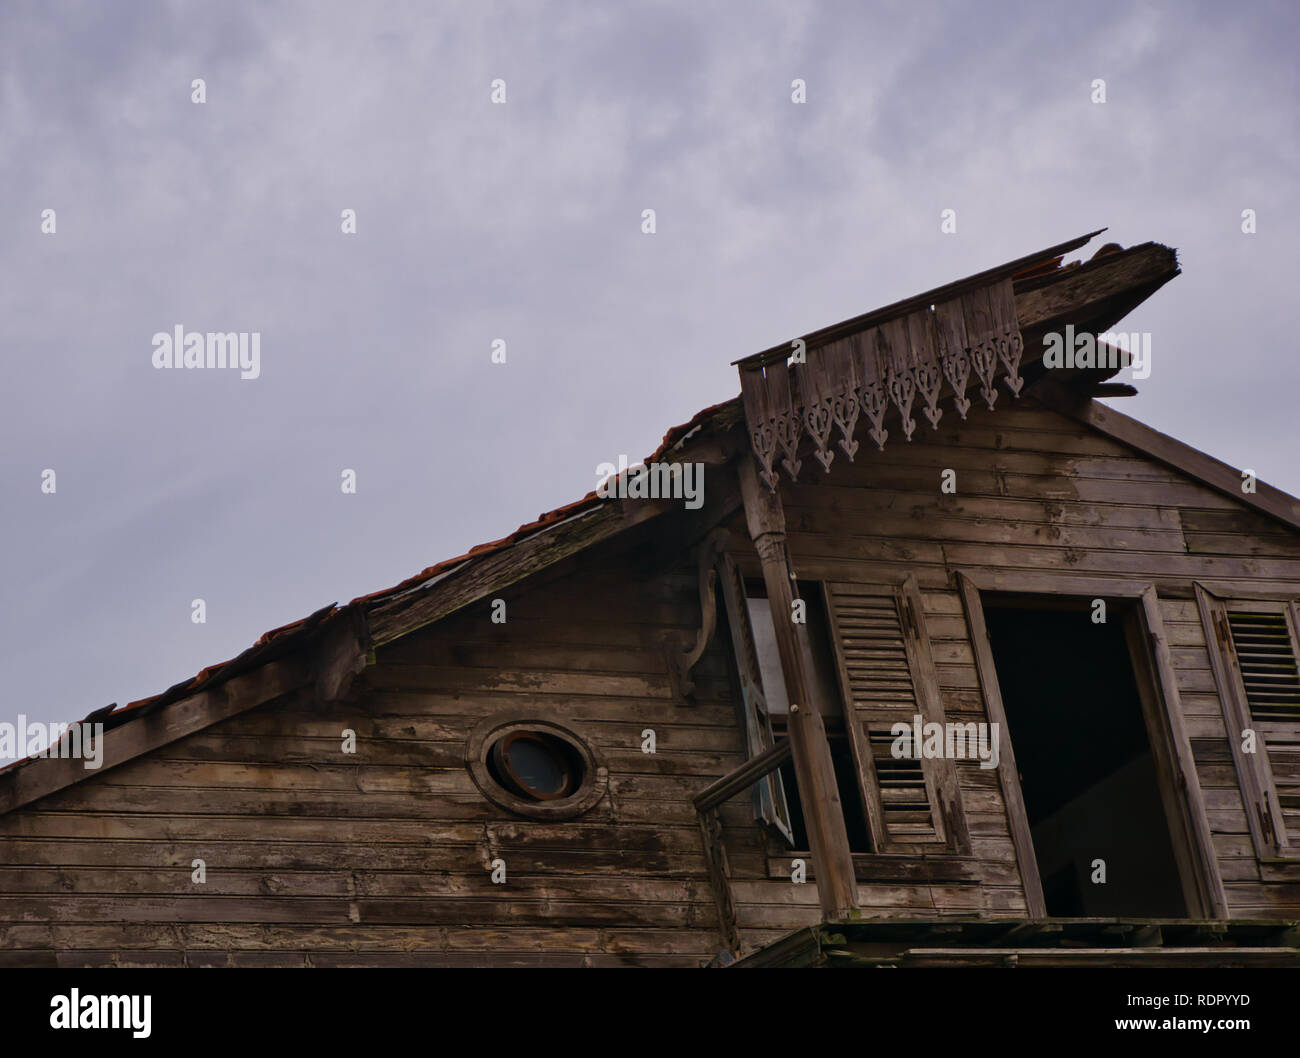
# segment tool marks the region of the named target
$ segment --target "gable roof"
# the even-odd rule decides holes
[[[638,524],[680,506],[667,500],[604,499],[593,490],[578,500],[545,513],[506,536],[437,563],[391,587],[357,597],[345,605],[331,604],[304,618],[270,630],[237,657],[210,666],[159,694],[118,707],[114,704],[90,713],[84,721],[103,724],[106,735],[130,724],[105,752],[104,767],[111,767],[275,697],[313,683],[329,701],[344,695],[353,676],[373,660],[374,649]],[[805,336],[809,348],[851,334],[992,277],[1013,277],[1018,311],[1023,296],[1031,322],[1026,335],[1063,324],[1083,304],[1089,329],[1106,330],[1179,272],[1174,251],[1153,242],[1125,249],[1106,243],[1088,262],[1063,263],[1064,255],[1100,233],[1102,229]],[[1027,391],[1040,402],[1300,531],[1300,500],[1258,481],[1255,494],[1242,493],[1240,472],[1051,378],[1038,378]],[[748,452],[740,397],[706,408],[669,431],[646,464],[688,452],[717,463]],[[36,756],[0,768],[0,815],[94,774],[76,760]],[[776,363],[789,352],[784,343],[736,363]],[[1090,386],[1113,372],[1078,378]]]

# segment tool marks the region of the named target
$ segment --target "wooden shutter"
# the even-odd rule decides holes
[[[846,706],[845,723],[856,756],[863,799],[867,806],[874,847],[881,852],[921,851],[916,846],[941,846],[954,852],[969,846],[963,817],[952,760],[897,758],[892,753],[894,723],[911,725],[918,714],[924,722],[944,723],[930,647],[921,614],[920,595],[913,577],[901,587],[877,583],[827,582],[826,597]]]
[[[1215,598],[1198,585],[1198,598],[1225,714],[1227,729],[1253,837],[1259,856],[1300,858],[1300,637],[1300,616],[1294,601],[1226,600]],[[1245,751],[1243,743],[1246,730],[1254,730],[1257,742],[1254,754]]]
[[[740,685],[746,739],[749,758],[753,757],[774,746],[774,737],[763,689],[761,669],[749,616],[743,580],[731,556],[724,554],[719,557],[718,572]],[[775,770],[753,786],[755,818],[776,830],[792,848],[794,843],[787,801],[780,772]]]

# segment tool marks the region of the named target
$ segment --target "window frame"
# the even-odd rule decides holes
[[[1256,753],[1246,753],[1242,747],[1241,732],[1255,727],[1227,614],[1229,607],[1247,612],[1285,614],[1288,623],[1293,655],[1300,662],[1300,598],[1293,594],[1235,589],[1215,590],[1198,581],[1193,586],[1216,689],[1223,710],[1226,732],[1256,858],[1261,862],[1300,863],[1300,842],[1290,841],[1265,739],[1260,735]]]
[[[488,755],[498,770],[516,789],[494,777],[498,783],[517,796],[540,802],[559,801],[573,795],[582,784],[582,773],[575,770],[571,762],[564,758],[563,751],[557,751],[548,743],[549,733],[526,729],[515,729],[493,741],[488,748]],[[555,758],[562,780],[560,790],[550,792],[534,788],[518,771],[510,755],[511,747],[517,742],[531,742],[543,747],[543,751]]]
[[[715,563],[721,597],[721,607],[728,630],[732,673],[738,684],[739,692],[737,707],[748,760],[773,747],[775,739],[764,693],[755,635],[749,613],[744,571],[734,555],[722,550]],[[755,820],[766,831],[793,847],[794,840],[784,783],[778,768],[757,780],[751,788]]]
[[[850,716],[853,707],[840,634],[827,586],[832,583],[854,583],[848,577],[823,575],[799,576],[800,583],[818,585],[820,613],[827,635],[832,671],[828,673],[844,709],[843,727],[856,767],[859,795],[875,852],[852,854],[859,879],[873,878],[901,861],[948,861],[952,866],[935,868],[935,880],[974,880],[974,876],[955,862],[974,858],[954,761],[946,759],[922,759],[929,799],[943,839],[929,842],[899,842],[886,834],[874,764],[866,734],[858,731]],[[939,685],[917,577],[911,572],[889,576],[875,575],[859,583],[890,590],[896,598],[918,710],[926,721],[946,722]],[[807,850],[797,850],[791,841],[769,835],[765,844],[771,877],[786,876],[790,859],[812,854]],[[745,556],[730,555],[742,583],[762,577],[756,562]]]
[[[587,737],[549,718],[530,713],[503,712],[484,717],[471,731],[465,743],[464,763],[474,783],[487,800],[511,814],[537,820],[552,821],[576,819],[592,809],[605,797],[609,786],[609,770],[603,756]],[[560,798],[536,801],[519,796],[498,782],[488,766],[488,757],[495,744],[516,732],[540,733],[562,741],[571,747],[581,762],[582,775],[575,789]]]
[[[1119,599],[1132,603],[1128,640],[1163,798],[1172,809],[1171,833],[1190,918],[1227,919],[1228,908],[1200,783],[1184,723],[1180,694],[1154,583],[1117,577],[958,568],[953,574],[962,599],[988,721],[1000,724],[999,776],[1031,920],[1046,917],[1046,906],[1029,825],[983,611],[980,593],[1030,596]]]

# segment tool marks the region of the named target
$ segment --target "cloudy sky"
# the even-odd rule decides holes
[[[732,359],[1104,225],[1123,246],[1155,239],[1178,248],[1184,273],[1126,321],[1152,334],[1153,372],[1122,410],[1291,492],[1300,494],[1300,367],[1295,343],[1300,19],[1293,3],[611,3],[72,3],[7,0],[0,7],[0,575],[0,718],[77,720],[92,709],[150,695],[244,649],[264,630],[390,584],[588,492],[598,463],[648,455],[668,427],[739,391]],[[154,370],[152,336],[175,329],[261,332],[261,373]],[[940,233],[942,210],[957,210],[957,233]],[[1242,210],[1256,210],[1258,232],[1242,234]],[[356,495],[340,490],[344,468],[357,471]],[[656,210],[656,234],[641,233],[642,210]],[[791,103],[793,79],[806,81],[807,103]],[[341,232],[344,209],[356,210],[356,234]],[[207,623],[190,621],[196,598],[206,600]],[[506,82],[506,104],[491,102],[493,80]],[[506,341],[506,364],[490,360],[496,338]],[[1096,78],[1106,80],[1106,102],[1091,102]]]

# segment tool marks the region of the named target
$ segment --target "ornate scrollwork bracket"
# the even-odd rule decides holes
[[[693,705],[695,688],[692,671],[703,655],[714,633],[717,615],[717,558],[724,549],[729,536],[728,529],[718,528],[710,532],[698,546],[698,569],[701,612],[701,626],[694,636],[694,644],[690,643],[690,636],[679,632],[670,633],[665,640],[665,653],[674,695],[683,703]]]

